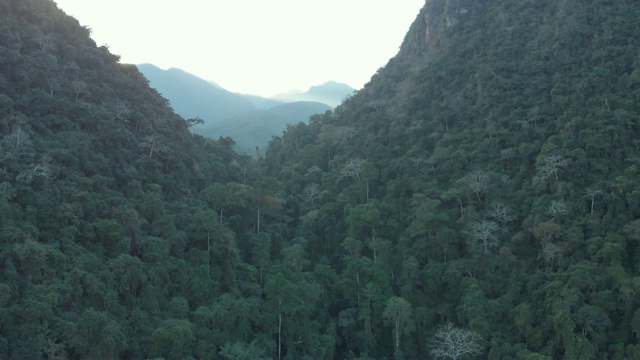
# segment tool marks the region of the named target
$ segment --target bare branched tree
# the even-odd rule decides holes
[[[41,176],[47,178],[51,178],[53,173],[51,164],[49,162],[44,161],[34,164],[32,164],[30,171],[30,176],[33,177]]]
[[[54,40],[54,36],[50,34],[43,34],[39,36],[38,36],[36,40],[39,47],[41,51],[46,52],[50,51],[55,49]]]
[[[42,161],[29,165],[29,167],[21,173],[19,174],[17,178],[19,181],[30,182],[36,178],[40,177],[48,179],[52,178],[54,173],[54,168],[49,159],[43,159]]]
[[[476,195],[478,202],[481,202],[481,194],[485,192],[488,186],[490,179],[488,175],[483,171],[474,171],[467,175],[464,179],[464,181],[467,185]]]
[[[315,183],[306,186],[303,190],[303,192],[301,196],[304,202],[308,204],[313,210],[314,206],[315,198],[316,200],[321,193],[321,191],[319,185]]]
[[[496,222],[483,220],[478,222],[472,223],[469,233],[472,243],[477,244],[483,247],[485,253],[488,253],[489,248],[497,246],[498,240],[496,233],[499,228]]]
[[[163,145],[161,140],[157,136],[151,135],[153,136],[148,136],[144,139],[140,145],[142,147],[149,150],[149,157],[151,157],[155,154],[160,157],[164,159],[168,159],[169,149]]]
[[[116,101],[108,106],[108,108],[111,113],[113,117],[112,120],[118,120],[127,124],[129,121],[126,117],[130,112],[129,105],[123,101]]]
[[[6,146],[15,156],[20,157],[32,151],[33,149],[33,144],[30,136],[21,128],[17,126],[10,134],[5,136],[2,140],[2,144]]]
[[[563,167],[567,165],[568,161],[561,156],[556,155],[552,155],[545,158],[543,164],[537,168],[537,172],[533,179],[534,184],[546,181],[552,176],[557,180],[558,178],[558,173]]]
[[[552,201],[551,205],[549,207],[548,213],[554,218],[556,218],[568,214],[568,208],[566,204],[562,201]]]
[[[361,180],[362,165],[363,161],[362,159],[355,158],[353,159],[349,159],[344,166],[340,172],[340,176],[337,181],[340,181],[342,178],[349,177],[353,179],[359,184]]]
[[[481,345],[482,339],[479,334],[470,330],[458,328],[451,323],[447,323],[439,328],[431,341],[431,353],[435,359],[445,359],[458,360],[470,355],[475,356],[481,354],[483,350]]]
[[[507,223],[515,219],[515,217],[509,207],[503,204],[498,202],[492,204],[490,209],[488,215],[495,220],[500,223]]]

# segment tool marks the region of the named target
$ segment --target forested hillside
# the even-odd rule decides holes
[[[313,118],[310,124],[293,127],[272,144],[264,160],[269,175],[280,181],[285,213],[292,218],[288,226],[305,251],[302,274],[312,274],[323,290],[319,303],[334,323],[337,355],[365,358],[421,358],[458,359],[437,351],[446,346],[446,334],[465,334],[469,343],[479,342],[479,359],[640,359],[639,271],[640,189],[638,169],[640,156],[640,3],[633,1],[501,1],[429,0],[409,31],[398,55],[376,74],[365,88],[328,115]]]
[[[49,0],[0,0],[0,359],[109,359],[182,358],[217,359],[225,344],[232,355],[235,344],[259,339],[249,334],[262,332],[266,348],[273,354],[276,338],[271,314],[261,315],[265,271],[248,263],[249,257],[262,257],[255,233],[269,231],[280,204],[259,181],[248,159],[232,152],[233,140],[225,137],[216,141],[190,134],[188,126],[194,124],[177,116],[158,93],[150,87],[134,65],[124,65],[104,47],[97,47],[89,37],[90,30],[79,26],[78,21],[65,15]],[[255,209],[260,209],[261,226]]]
[[[64,14],[51,0],[0,0],[0,359],[510,359],[527,360],[640,359],[640,250],[640,127],[640,4],[634,1],[525,0],[521,1],[429,0],[408,32],[398,54],[361,90],[333,111],[287,129],[257,162],[233,152],[233,139],[210,140],[188,132],[196,120],[180,118],[137,70],[89,39],[90,30]]]

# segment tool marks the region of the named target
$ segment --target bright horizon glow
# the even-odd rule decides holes
[[[411,24],[426,0],[157,0],[54,0],[61,9],[92,30],[92,37],[98,45],[107,45],[112,53],[121,56],[121,62],[136,64],[149,63],[164,69],[175,67],[216,83],[229,91],[266,96],[297,90],[306,91],[309,87],[329,81],[342,82],[359,89],[396,54]]]

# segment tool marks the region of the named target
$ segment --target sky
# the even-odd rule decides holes
[[[228,90],[241,93],[269,96],[294,90],[304,91],[313,86],[329,81],[343,82],[358,90],[396,54],[411,24],[415,19],[425,0],[54,0],[61,9],[92,30],[92,37],[98,45],[107,45],[112,53],[121,56],[121,62],[135,64],[150,63],[164,69],[175,67],[216,83]]]

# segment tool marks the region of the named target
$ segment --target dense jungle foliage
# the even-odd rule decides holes
[[[289,128],[271,142],[266,155],[256,161],[232,152],[232,138],[208,139],[188,132],[197,119],[182,120],[137,70],[89,39],[90,31],[47,0],[0,0],[0,359],[508,359],[527,360],[640,359],[640,121],[640,5],[637,1],[519,0],[427,0],[397,54],[369,83],[335,110]]]

